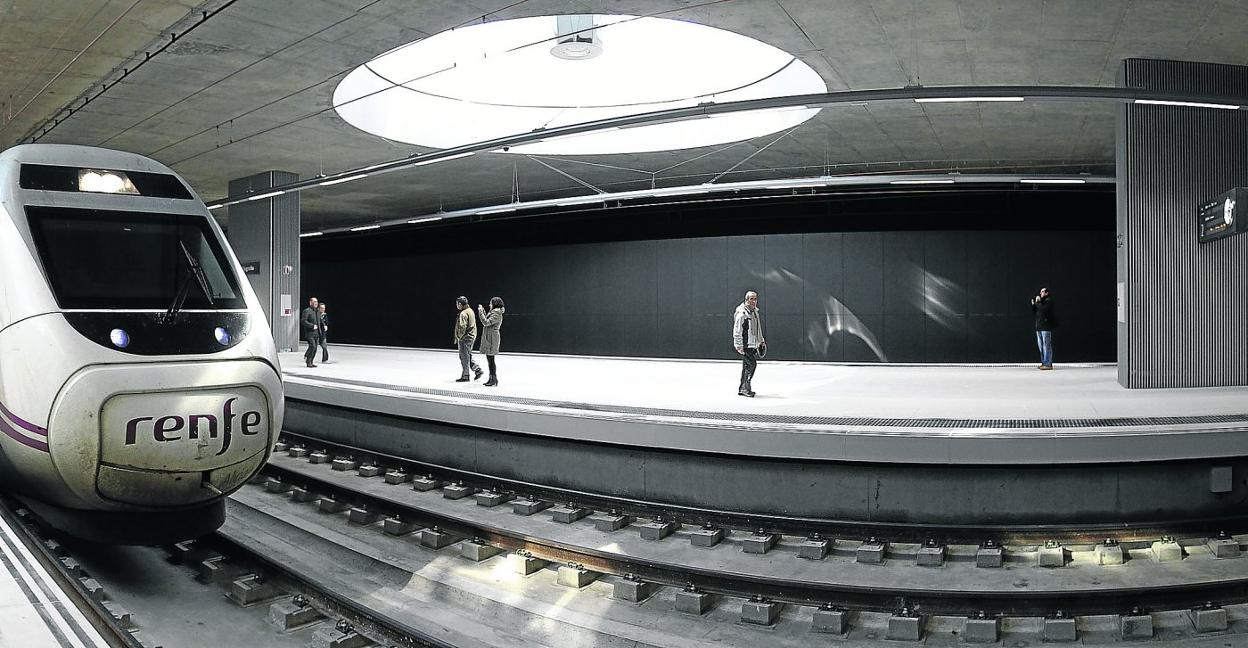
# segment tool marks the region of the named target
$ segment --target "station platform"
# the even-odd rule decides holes
[[[762,361],[754,380],[755,398],[738,397],[739,362],[663,360],[505,354],[498,357],[500,387],[484,387],[483,380],[457,384],[459,365],[455,351],[331,346],[331,363],[305,368],[301,354],[283,354],[287,433],[352,452],[401,458],[428,472],[561,499],[596,498],[608,506],[629,502],[680,513],[687,519],[729,519],[748,527],[764,521],[801,528],[825,523],[918,528],[1094,528],[1126,524],[1237,525],[1248,493],[1248,389],[1126,390],[1117,384],[1113,365],[1060,365],[1052,372],[1031,366],[852,365]]]
[[[63,591],[24,544],[16,531],[4,517],[0,515],[0,646],[40,648],[48,647],[105,648],[109,645],[87,620],[67,593]]]
[[[677,451],[782,459],[969,465],[1126,463],[1248,456],[1248,388],[1128,390],[1118,385],[1114,365],[1058,365],[1054,371],[1038,371],[1034,365],[858,365],[762,361],[754,380],[755,399],[736,395],[739,362],[508,354],[498,356],[500,386],[486,388],[481,380],[458,384],[459,364],[455,351],[334,345],[330,363],[306,369],[301,353],[281,355],[288,398],[380,414],[529,435]]]

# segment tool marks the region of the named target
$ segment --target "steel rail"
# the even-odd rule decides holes
[[[461,481],[484,489],[532,496],[554,502],[575,502],[597,510],[615,509],[638,518],[663,517],[697,525],[709,523],[731,529],[754,531],[761,528],[777,533],[800,536],[818,533],[826,537],[855,538],[875,537],[891,542],[924,542],[932,538],[943,544],[979,544],[990,540],[1002,545],[1041,545],[1048,541],[1057,541],[1065,545],[1090,545],[1112,538],[1125,548],[1144,548],[1163,536],[1189,537],[1215,537],[1221,532],[1229,534],[1248,533],[1248,515],[1227,517],[1071,526],[1062,525],[954,525],[826,519],[696,507],[574,490],[459,469],[439,464],[398,456],[287,431],[281,434],[286,438],[299,439],[306,447],[331,449],[331,454],[358,457],[376,457],[384,465],[401,466],[413,474],[433,474],[449,481]]]
[[[288,485],[298,485],[315,493],[366,506],[370,511],[395,515],[406,521],[440,527],[453,535],[479,539],[509,551],[523,550],[540,559],[560,563],[574,563],[592,571],[616,575],[631,574],[641,580],[674,587],[693,587],[701,591],[746,598],[757,596],[770,600],[808,606],[834,605],[852,610],[894,612],[904,607],[927,614],[974,617],[980,610],[995,616],[1046,616],[1061,612],[1068,615],[1122,614],[1135,607],[1151,610],[1188,609],[1213,601],[1223,604],[1248,602],[1248,577],[1228,579],[1214,583],[1188,583],[1143,587],[1123,587],[1097,590],[989,591],[922,589],[899,586],[889,588],[763,577],[756,574],[715,570],[656,559],[637,557],[625,558],[615,553],[566,543],[456,517],[415,505],[400,503],[271,464],[263,470]]]

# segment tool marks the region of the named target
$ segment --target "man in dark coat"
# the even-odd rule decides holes
[[[1034,316],[1034,325],[1037,343],[1041,354],[1041,363],[1037,369],[1044,370],[1053,370],[1053,332],[1057,327],[1058,322],[1052,296],[1048,288],[1041,288],[1038,295],[1034,297],[1031,302]]]
[[[317,367],[313,363],[320,341],[322,325],[319,313],[319,300],[315,297],[310,297],[307,308],[301,312],[301,325],[304,336],[309,344],[305,353],[305,360],[307,367],[312,368]]]

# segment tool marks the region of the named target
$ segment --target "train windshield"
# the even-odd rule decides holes
[[[168,309],[180,298],[182,309],[243,309],[246,305],[236,277],[207,219],[203,216],[42,207],[26,207],[31,233],[59,306],[64,309]]]

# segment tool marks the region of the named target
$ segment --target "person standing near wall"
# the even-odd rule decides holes
[[[758,307],[758,294],[754,291],[747,291],[744,300],[735,310],[733,328],[733,342],[736,352],[742,356],[743,362],[738,396],[754,397],[755,393],[752,389],[752,378],[756,370],[760,349],[765,349],[765,341],[762,333],[761,320],[761,313]]]
[[[505,311],[503,299],[497,296],[490,299],[490,310],[487,312],[482,305],[478,304],[478,312],[482,325],[482,339],[480,352],[486,355],[489,372],[489,377],[484,386],[498,386],[495,356],[499,351],[501,343],[501,325]]]
[[[318,313],[321,327],[320,334],[320,347],[322,351],[322,363],[330,363],[329,358],[327,344],[327,334],[329,326],[327,312],[327,303],[321,302],[318,308]]]
[[[474,373],[473,380],[479,379],[483,373],[482,369],[472,360],[472,352],[476,337],[476,320],[466,296],[461,296],[456,299],[458,314],[454,331],[454,340],[458,348],[462,371],[461,377],[455,382],[469,382],[469,369]]]
[[[309,297],[308,306],[301,312],[301,325],[304,336],[308,343],[308,347],[305,353],[305,362],[308,368],[316,368],[313,363],[320,341],[321,326],[318,312],[319,304],[317,297]]]
[[[1037,344],[1041,354],[1041,363],[1037,368],[1041,370],[1053,370],[1053,332],[1057,327],[1057,319],[1054,302],[1050,291],[1042,286],[1038,295],[1032,298],[1031,303],[1033,310]]]

